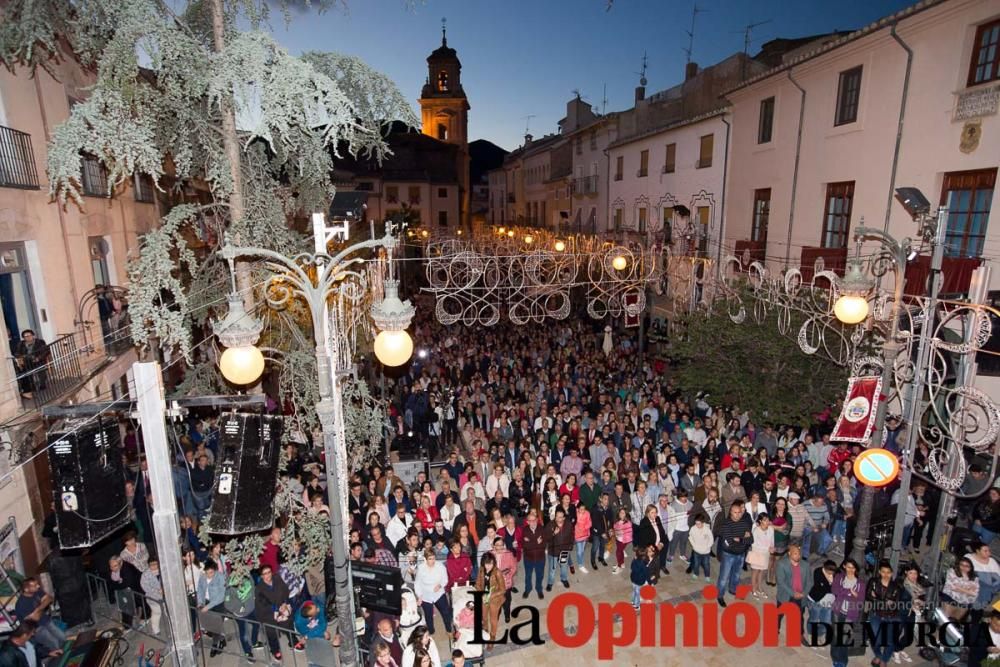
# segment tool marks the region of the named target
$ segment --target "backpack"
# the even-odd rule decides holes
[[[245,577],[238,580],[238,584],[234,579],[230,579],[226,588],[224,604],[226,611],[238,617],[246,617],[255,611],[254,588],[253,581],[249,577]]]

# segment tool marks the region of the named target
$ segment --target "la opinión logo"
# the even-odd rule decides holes
[[[734,648],[747,648],[756,644],[766,648],[812,646],[880,646],[892,641],[898,646],[940,647],[955,648],[978,643],[989,627],[982,624],[909,622],[882,622],[877,631],[869,622],[858,626],[845,622],[811,624],[808,641],[803,640],[802,611],[793,603],[755,605],[745,601],[751,590],[750,586],[738,585],[735,600],[720,609],[717,586],[711,585],[702,588],[702,601],[654,603],[657,589],[647,584],[640,589],[641,606],[637,614],[630,602],[596,603],[582,594],[569,592],[556,595],[548,609],[545,626],[551,641],[562,648],[582,648],[596,636],[597,660],[613,660],[616,649],[636,645],[645,648],[714,648],[722,645]],[[473,591],[474,625],[472,644],[543,645],[540,609],[524,605],[512,608],[510,625],[496,638],[487,637],[484,629],[484,591]],[[575,632],[571,633],[567,616],[572,610],[576,617]],[[780,638],[782,624],[785,628],[784,643]]]

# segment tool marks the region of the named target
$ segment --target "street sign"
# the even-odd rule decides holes
[[[857,458],[854,463],[853,469],[855,476],[862,484],[873,487],[883,487],[896,479],[899,473],[899,461],[895,454],[886,449],[874,448],[863,451]]]

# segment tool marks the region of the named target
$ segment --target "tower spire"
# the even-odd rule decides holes
[[[446,23],[447,19],[443,17],[441,21],[442,29],[442,46],[447,46],[446,31]]]

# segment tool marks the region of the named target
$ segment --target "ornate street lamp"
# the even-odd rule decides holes
[[[231,259],[230,263],[231,291],[228,297],[228,314],[221,320],[213,323],[213,331],[220,341],[226,348],[219,361],[220,371],[225,379],[235,385],[243,386],[252,384],[258,380],[264,371],[264,356],[256,345],[263,325],[259,320],[246,312],[243,301],[236,289],[235,278],[235,270]]]
[[[844,278],[839,281],[838,289],[841,295],[834,304],[834,314],[838,320],[845,324],[852,325],[857,324],[865,320],[870,312],[867,297],[874,283],[865,275],[863,264],[859,259],[852,259],[849,263]]]
[[[398,295],[398,281],[390,277],[385,283],[385,296],[381,302],[372,306],[370,313],[375,326],[379,331],[374,342],[374,352],[379,361],[386,366],[393,367],[401,366],[409,360],[413,352],[413,342],[406,330],[413,318],[415,311],[409,300],[401,301]],[[390,263],[390,276],[392,272]]]

